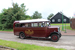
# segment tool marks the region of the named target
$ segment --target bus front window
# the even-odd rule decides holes
[[[43,22],[42,24],[41,22],[41,27],[43,27],[50,26],[50,22]]]
[[[50,26],[50,22],[47,22],[47,26]]]

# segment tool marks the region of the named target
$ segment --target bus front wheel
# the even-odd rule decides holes
[[[55,34],[53,34],[52,36],[51,34],[51,39],[53,42],[57,42],[59,39],[59,35]]]

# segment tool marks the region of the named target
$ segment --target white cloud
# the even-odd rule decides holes
[[[41,13],[42,13],[43,18],[47,18],[50,13],[52,13],[57,14],[55,13],[59,12],[63,10],[63,12],[65,15],[70,17],[73,16],[74,12],[75,14],[75,6],[74,8],[75,2],[74,4],[75,1],[73,0],[13,0],[13,2],[17,3],[16,2],[20,5],[20,4],[25,3],[27,9],[28,7],[29,10],[27,12],[28,15],[32,15],[35,11],[37,11]],[[11,5],[12,1],[11,3],[12,0],[1,0],[0,3],[0,12],[3,8],[7,8],[13,6]]]
[[[6,8],[7,10],[8,7],[12,7],[11,3],[13,3],[9,0],[1,0],[0,3],[0,11],[1,13],[2,9]]]

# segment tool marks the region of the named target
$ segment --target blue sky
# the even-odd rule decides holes
[[[56,14],[58,12],[62,11],[64,14],[65,15],[69,17],[72,17],[74,15],[75,11],[75,0],[2,0],[0,2],[0,13],[4,7],[5,8],[8,9],[6,8],[12,7],[12,1],[15,3],[17,2],[19,5],[23,3],[25,4],[27,9],[30,9],[27,11],[27,15],[31,15],[29,16],[33,15],[34,12],[37,11],[42,14],[43,19],[44,18],[47,18],[49,14],[54,13],[52,14]]]

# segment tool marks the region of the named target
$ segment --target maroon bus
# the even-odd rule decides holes
[[[57,42],[61,36],[60,29],[59,27],[54,27],[50,26],[50,21],[45,19],[34,19],[30,20],[24,20],[14,21],[13,26],[14,35],[20,36],[18,37],[22,39],[29,37],[43,37],[47,38],[51,37],[51,40],[55,42]]]

